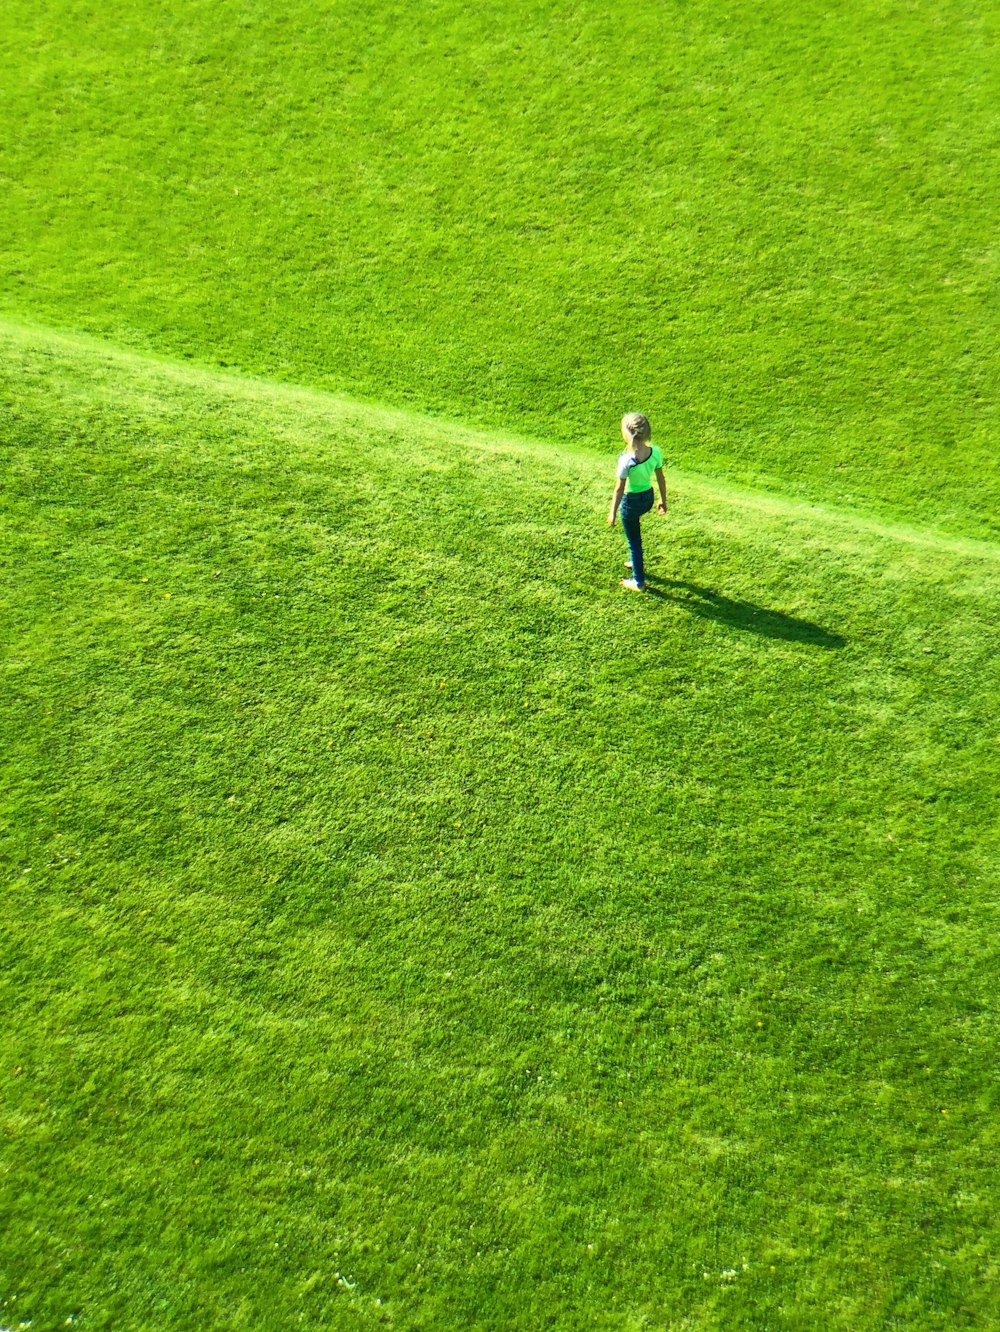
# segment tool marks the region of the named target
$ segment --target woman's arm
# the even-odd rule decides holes
[[[658,511],[662,514],[666,514],[666,491],[664,474],[662,468],[655,468],[655,474],[660,496]]]
[[[625,479],[618,479],[616,485],[612,498],[611,507],[607,521],[609,526],[614,526],[616,519],[619,506],[625,490],[626,483]]]

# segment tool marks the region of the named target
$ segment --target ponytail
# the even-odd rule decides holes
[[[648,418],[640,412],[628,414],[622,418],[621,422],[623,433],[627,435],[633,448],[641,444],[648,443],[651,439],[651,427]]]

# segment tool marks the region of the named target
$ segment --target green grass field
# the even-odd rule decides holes
[[[11,0],[0,29],[7,78],[0,82],[0,417],[3,599],[0,1329],[663,1329],[669,1332],[1000,1328],[997,1075],[1000,488],[995,462],[997,19],[971,4],[694,8],[431,4],[425,9],[145,2],[121,11]],[[604,526],[621,412],[647,410],[669,463],[670,514],[646,520],[651,594],[621,594],[622,536]]]

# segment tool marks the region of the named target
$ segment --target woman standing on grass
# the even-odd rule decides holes
[[[621,585],[628,590],[645,591],[645,575],[640,524],[641,517],[653,507],[654,495],[651,480],[655,472],[660,498],[657,508],[660,514],[666,514],[666,496],[662,454],[651,441],[651,427],[648,419],[640,413],[632,413],[622,418],[621,427],[623,437],[628,447],[618,458],[617,479],[608,520],[609,527],[614,525],[620,508],[622,526],[628,544],[632,576],[622,580]]]

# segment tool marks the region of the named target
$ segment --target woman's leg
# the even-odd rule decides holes
[[[620,514],[622,526],[628,545],[634,580],[639,587],[644,586],[644,569],[640,522],[640,510],[636,500],[640,497],[627,493],[621,501]]]

